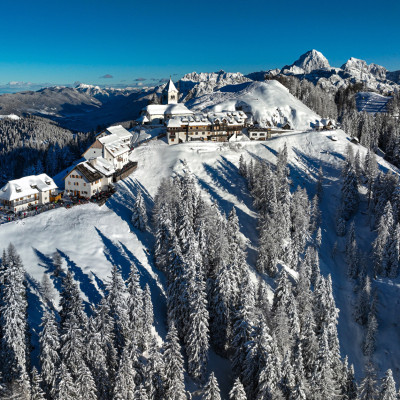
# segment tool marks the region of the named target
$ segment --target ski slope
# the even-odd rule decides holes
[[[305,186],[310,196],[314,195],[318,169],[321,164],[325,176],[323,197],[321,205],[322,224],[321,270],[324,275],[332,274],[335,300],[340,311],[339,332],[342,353],[349,356],[349,361],[355,364],[357,378],[363,374],[364,358],[360,349],[363,331],[352,318],[353,288],[347,279],[344,258],[345,238],[337,238],[334,229],[335,210],[340,198],[340,171],[349,139],[342,130],[331,132],[298,132],[277,136],[265,142],[215,143],[190,142],[169,147],[164,141],[153,141],[134,149],[134,157],[138,162],[138,169],[129,177],[117,184],[118,191],[104,206],[99,207],[95,204],[87,204],[68,209],[56,209],[21,221],[13,222],[0,226],[0,243],[5,246],[12,242],[21,256],[30,278],[30,305],[29,316],[31,325],[37,333],[40,314],[39,295],[36,288],[44,273],[51,272],[51,256],[57,249],[61,252],[65,266],[72,270],[79,285],[86,304],[96,303],[103,294],[102,288],[110,273],[112,263],[119,266],[125,279],[128,275],[130,263],[135,263],[139,270],[142,285],[149,284],[151,290],[155,315],[155,328],[161,339],[166,336],[166,311],[163,275],[155,268],[152,257],[153,236],[149,233],[141,233],[131,226],[130,217],[135,195],[141,189],[149,211],[161,179],[182,173],[185,168],[189,168],[195,176],[199,187],[207,198],[217,201],[222,210],[227,213],[235,206],[243,234],[247,240],[248,261],[252,270],[256,260],[257,234],[256,230],[257,218],[245,181],[238,174],[239,157],[242,153],[246,159],[264,159],[275,163],[277,153],[286,143],[289,151],[289,161],[293,190],[298,185]],[[399,359],[399,336],[397,306],[400,293],[399,280],[390,281],[386,279],[376,282],[379,293],[379,307],[378,318],[379,330],[376,357],[380,377],[387,368],[392,368],[396,381],[400,380]],[[209,369],[215,371],[225,400],[233,382],[229,362],[210,352]],[[367,245],[375,234],[370,231],[363,201],[355,218],[357,237],[361,250],[367,251]],[[391,165],[379,158],[381,170],[392,169]],[[366,149],[351,143],[355,150],[360,149],[361,157],[365,155]],[[338,254],[332,257],[334,242],[338,240]],[[195,390],[195,385],[187,378],[188,389]],[[337,135],[338,141],[330,140],[332,134]]]
[[[381,95],[377,93],[371,92],[359,92],[356,96],[356,102],[357,110],[361,112],[375,113],[386,112],[387,104],[391,98],[391,97]]]

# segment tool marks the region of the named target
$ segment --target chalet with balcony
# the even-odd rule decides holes
[[[50,202],[52,197],[56,196],[57,185],[55,183],[47,174],[42,174],[38,175],[33,175],[10,181],[0,189],[0,209],[4,211],[11,211],[15,213],[26,210],[31,207],[34,207],[46,204]]]
[[[217,141],[222,142],[227,141],[234,135],[241,135],[247,119],[247,115],[242,111],[233,111],[231,112],[220,112],[200,113],[189,116],[177,117],[169,119],[167,123],[167,135],[169,144],[176,144],[191,141]]]
[[[75,196],[89,198],[98,193],[109,189],[113,181],[113,177],[115,170],[112,164],[102,157],[98,157],[90,160],[82,162],[75,166],[64,178],[65,184],[65,192],[70,195]]]

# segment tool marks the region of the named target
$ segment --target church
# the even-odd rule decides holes
[[[179,93],[171,78],[161,93],[161,104],[151,104],[145,107],[141,112],[141,116],[137,121],[143,124],[159,125],[164,124],[168,120],[175,117],[188,117],[193,115],[193,112],[188,109],[183,103],[178,103]]]

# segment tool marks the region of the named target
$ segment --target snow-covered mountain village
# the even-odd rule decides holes
[[[242,75],[238,72],[192,73],[152,86],[118,90],[81,84],[71,87],[49,87],[35,92],[0,95],[0,104],[8,98],[0,124],[0,242],[4,247],[0,267],[0,398],[9,399],[244,400],[397,399],[400,380],[399,314],[400,208],[399,73],[351,57],[341,68],[332,67],[320,51],[310,50],[289,66]]]

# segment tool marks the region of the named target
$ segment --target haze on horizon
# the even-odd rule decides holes
[[[0,68],[0,88],[8,87],[10,92],[21,87],[47,86],[56,84],[69,85],[78,82],[111,86],[153,86],[171,75],[174,80],[189,72],[236,71],[244,73],[282,67],[293,62],[302,54],[311,49],[321,51],[333,66],[341,66],[351,56],[381,65],[392,71],[400,69],[400,54],[393,44],[400,40],[397,18],[400,13],[400,3],[391,0],[385,8],[370,0],[364,1],[362,8],[356,2],[338,1],[333,5],[312,0],[304,2],[288,0],[283,8],[278,4],[255,0],[244,2],[223,0],[219,2],[203,1],[201,6],[178,0],[173,3],[156,0],[151,3],[123,0],[109,1],[75,0],[65,3],[39,0],[33,3],[24,0],[3,6],[3,20],[0,30],[4,39]]]

